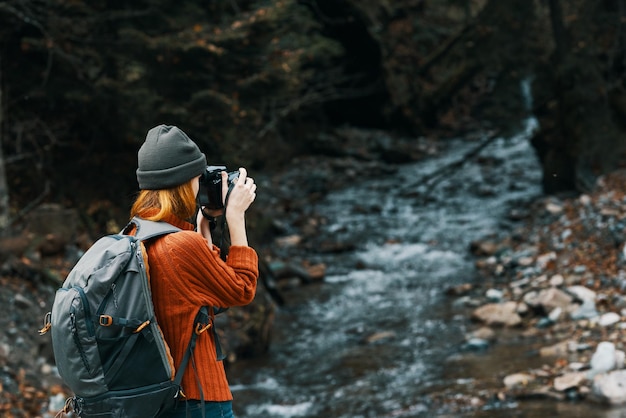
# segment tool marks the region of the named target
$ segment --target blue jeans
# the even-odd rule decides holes
[[[232,401],[215,402],[213,401],[205,401],[204,404],[205,418],[234,418],[232,407]],[[201,401],[191,400],[180,402],[170,416],[170,418],[202,418],[202,405]]]

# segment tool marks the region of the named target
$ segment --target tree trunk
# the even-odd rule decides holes
[[[566,104],[569,100],[567,96],[567,89],[564,85],[563,78],[565,71],[564,64],[568,57],[567,36],[563,21],[563,15],[560,0],[548,0],[553,39],[555,44],[555,50],[553,56],[553,65],[550,69],[553,93],[553,97],[556,99],[557,107],[549,119],[542,121],[542,128],[532,139],[532,143],[538,152],[542,165],[543,176],[542,181],[543,192],[552,193],[564,191],[571,191],[576,189],[576,175],[577,162],[574,154],[576,147],[572,144],[578,144],[578,137],[567,124],[568,116]],[[565,138],[571,139],[568,142]]]
[[[614,119],[609,99],[610,85],[605,74],[610,73],[612,68],[599,59],[605,36],[596,29],[602,25],[609,27],[620,24],[609,5],[595,0],[582,0],[578,6],[578,13],[586,19],[575,21],[565,28],[560,0],[549,0],[550,14],[555,45],[555,49],[548,76],[540,88],[552,89],[552,96],[556,106],[546,106],[539,112],[541,129],[532,141],[539,154],[543,168],[543,185],[545,193],[555,193],[565,191],[587,192],[594,186],[597,177],[616,168],[624,147],[621,130]],[[619,34],[609,30],[613,44],[619,45]]]
[[[550,17],[556,50],[556,56],[559,64],[561,64],[567,50],[567,42],[566,33],[563,22],[563,15],[560,0],[549,0]]]
[[[2,97],[3,92],[2,87],[2,61],[0,56],[0,236],[5,235],[7,232],[9,220],[9,198],[6,174],[6,170],[3,149],[3,123],[4,109]]]

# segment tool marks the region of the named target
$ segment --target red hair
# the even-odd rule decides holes
[[[148,190],[141,190],[138,195],[131,209],[131,217],[138,216],[151,221],[161,221],[169,215],[174,215],[181,219],[189,219],[195,214],[196,208],[196,199],[191,180],[178,186],[166,189]],[[158,208],[158,213],[153,210]]]

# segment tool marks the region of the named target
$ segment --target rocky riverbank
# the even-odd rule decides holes
[[[466,402],[478,407],[496,399],[500,401],[537,398],[600,403],[616,406],[626,404],[626,371],[624,367],[624,337],[626,333],[626,256],[624,245],[626,238],[626,171],[618,171],[599,179],[594,190],[588,194],[568,198],[546,197],[534,203],[527,214],[513,209],[511,217],[527,216],[519,230],[504,239],[493,240],[488,237],[471,245],[481,281],[448,289],[448,293],[456,299],[455,304],[467,307],[476,326],[466,337],[464,350],[484,352],[484,361],[489,361],[489,352],[496,345],[513,341],[525,347],[531,347],[528,363],[542,364],[538,367],[523,368],[501,377],[498,384],[477,397],[468,395]]]

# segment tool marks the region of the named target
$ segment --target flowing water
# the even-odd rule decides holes
[[[468,248],[471,242],[489,235],[500,235],[515,226],[508,214],[540,196],[540,168],[527,138],[536,123],[530,119],[525,132],[511,138],[499,138],[481,151],[480,155],[446,176],[435,186],[427,199],[423,199],[423,181],[439,169],[461,159],[478,144],[452,140],[448,150],[429,160],[401,167],[395,174],[361,182],[343,190],[331,193],[314,208],[328,219],[322,231],[340,242],[356,242],[356,249],[348,252],[314,255],[328,266],[324,283],[301,287],[289,294],[289,302],[278,310],[272,346],[264,358],[237,362],[228,372],[233,391],[235,411],[239,418],[331,417],[336,418],[461,416],[459,412],[451,413],[435,399],[445,394],[453,399],[455,391],[479,395],[483,382],[498,383],[506,373],[524,370],[531,360],[520,355],[520,348],[497,344],[485,354],[463,354],[461,348],[470,326],[466,314],[445,292],[448,287],[478,280]],[[590,414],[584,405],[544,402],[507,404],[490,403],[471,416],[492,417],[529,416],[589,416],[618,417],[608,410],[605,415]]]

